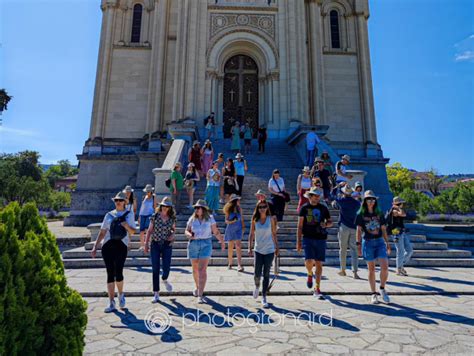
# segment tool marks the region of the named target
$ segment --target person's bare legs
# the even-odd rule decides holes
[[[112,283],[107,283],[107,290],[108,296],[110,301],[114,300],[115,294],[115,282],[110,282]]]
[[[315,262],[315,260],[305,260],[305,266],[307,270],[307,274],[309,275],[313,275],[314,273],[313,269]]]
[[[372,293],[376,293],[376,289],[375,270],[375,262],[367,262],[368,272],[368,277],[369,283],[371,290]]]
[[[207,268],[209,260],[210,259],[199,259],[198,262],[198,275],[199,273],[198,281],[199,285],[198,286],[198,296],[201,297],[203,296],[203,291],[204,291],[207,280]]]
[[[199,283],[199,260],[197,259],[193,259],[191,260],[193,272],[193,277],[195,284],[196,289],[198,289]]]
[[[115,282],[115,284],[116,284],[119,295],[124,293],[123,292],[124,281],[123,280],[119,282]]]
[[[234,241],[230,240],[228,242],[228,267],[231,267],[233,263],[233,257]]]
[[[384,288],[386,283],[388,279],[388,259],[384,258],[380,258],[379,261],[380,269],[380,287],[383,288]],[[374,284],[375,286],[375,282],[374,280]],[[374,275],[375,277],[375,272]]]
[[[144,239],[145,231],[141,231],[139,236],[140,240],[140,247],[143,248],[144,248],[145,244]]]
[[[315,261],[316,267],[316,273],[315,271],[316,279],[316,284],[315,288],[318,289],[320,288],[320,284],[322,276],[323,265],[321,261]]]
[[[242,267],[242,253],[241,242],[242,241],[239,240],[235,241],[236,249],[237,259],[238,263],[238,267]]]

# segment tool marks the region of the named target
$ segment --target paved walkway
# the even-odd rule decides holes
[[[474,269],[464,268],[407,268],[410,276],[406,277],[398,276],[391,270],[387,287],[387,291],[393,295],[400,294],[431,294],[454,293],[466,293],[474,295]],[[253,280],[253,268],[247,268],[244,273],[239,273],[235,269],[229,270],[225,267],[208,267],[208,282],[206,288],[207,295],[250,295],[254,287]],[[358,272],[363,280],[354,280],[349,270],[347,278],[337,275],[338,269],[334,267],[324,267],[321,289],[324,293],[333,294],[365,294],[369,292],[369,288],[367,280],[367,271],[364,267]],[[77,290],[84,296],[105,296],[106,270],[102,268],[98,269],[72,269],[66,271],[69,285]],[[306,294],[310,293],[306,286],[306,270],[302,267],[283,267],[279,277],[271,291],[278,295],[301,294]],[[124,272],[126,291],[131,295],[142,296],[149,295],[152,290],[152,281],[151,268],[126,268]],[[190,295],[194,285],[192,274],[190,267],[177,267],[172,269],[169,280],[174,286],[173,295]]]
[[[270,309],[262,309],[253,298],[225,297],[210,297],[207,304],[197,304],[194,297],[165,298],[161,304],[150,304],[150,298],[127,298],[128,308],[111,314],[104,314],[105,298],[87,298],[89,305],[89,321],[86,333],[85,354],[116,354],[120,353],[149,354],[171,353],[232,355],[251,354],[346,354],[363,355],[428,354],[432,355],[447,354],[471,355],[474,347],[474,299],[469,296],[399,296],[389,305],[370,305],[368,296],[334,296],[324,301],[319,301],[310,296],[269,296]],[[144,320],[160,320],[164,322],[152,324],[167,330],[161,334],[152,334],[145,326]],[[199,321],[195,320],[199,312]]]
[[[90,237],[90,233],[87,227],[63,226],[63,221],[51,221],[47,223],[47,224],[50,231],[58,238],[84,237]]]

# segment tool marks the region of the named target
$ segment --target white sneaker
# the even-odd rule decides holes
[[[204,296],[202,296],[198,298],[198,304],[205,304],[205,300]]]
[[[371,300],[371,304],[377,304],[379,303],[377,294],[372,294]]]
[[[323,295],[320,291],[321,290],[315,289],[313,295],[313,296],[319,300],[323,300],[325,299]]]
[[[105,308],[104,312],[106,313],[110,313],[116,310],[116,307],[115,300],[111,300],[109,303],[109,306],[106,308]]]
[[[263,297],[261,303],[263,308],[268,308],[269,306],[267,302],[266,297]]]
[[[258,298],[259,293],[259,289],[260,288],[256,287],[253,292],[253,298],[256,299]]]
[[[155,292],[154,297],[152,301],[153,304],[157,303],[161,300],[160,299],[159,293],[156,293]]]
[[[198,296],[198,289],[197,288],[193,290],[193,296],[196,297]]]
[[[126,302],[125,295],[123,292],[121,295],[120,293],[118,297],[119,301],[119,306],[121,309],[125,308]]]
[[[383,302],[387,304],[390,303],[390,299],[386,291],[384,290],[386,289],[380,289],[380,294],[383,300]]]
[[[172,292],[173,288],[171,284],[166,280],[164,281],[163,282],[167,291],[168,292]]]

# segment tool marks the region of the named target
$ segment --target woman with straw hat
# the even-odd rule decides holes
[[[164,197],[158,206],[155,212],[150,219],[150,225],[146,235],[145,248],[145,253],[150,252],[153,274],[153,288],[154,296],[152,303],[159,303],[160,281],[160,267],[163,269],[162,280],[168,292],[172,292],[172,286],[168,281],[170,270],[172,254],[172,244],[175,238],[176,222],[176,217],[173,205],[168,196]]]
[[[376,290],[375,264],[378,260],[380,267],[380,295],[384,303],[389,303],[390,299],[385,290],[385,286],[388,278],[388,255],[391,251],[387,235],[385,219],[377,204],[378,197],[370,190],[365,191],[362,205],[357,215],[356,220],[357,229],[356,232],[356,243],[358,247],[358,254],[363,256],[367,263],[369,273],[368,278],[372,294],[371,303],[376,304],[379,302]]]
[[[224,236],[225,241],[228,242],[228,269],[232,269],[233,255],[234,245],[236,250],[238,266],[238,272],[243,272],[242,261],[241,242],[245,229],[245,224],[240,204],[240,195],[232,194],[228,202],[223,209],[225,216],[226,229]]]
[[[310,169],[307,165],[303,169],[302,174],[299,175],[297,181],[297,190],[299,198],[299,200],[297,210],[299,212],[302,206],[308,202],[308,200],[305,196],[305,193],[311,188],[312,180],[310,174]]]
[[[200,177],[198,172],[195,167],[194,163],[190,162],[187,167],[187,170],[185,174],[184,181],[184,185],[186,189],[188,195],[189,201],[189,205],[186,207],[191,209],[193,204],[194,204],[194,195],[196,182],[200,181]]]
[[[140,246],[139,250],[144,250],[145,243],[144,242],[145,237],[145,233],[149,226],[149,221],[151,216],[154,212],[157,205],[155,199],[154,188],[151,184],[147,184],[143,190],[145,194],[142,201],[139,213],[140,237]]]
[[[132,213],[125,209],[126,194],[121,191],[113,199],[116,208],[106,214],[102,223],[98,237],[94,244],[91,254],[92,258],[95,258],[98,247],[101,243],[102,248],[101,252],[107,271],[107,290],[109,299],[109,303],[105,311],[107,314],[116,310],[115,298],[115,287],[117,287],[118,292],[119,308],[125,308],[126,301],[123,290],[124,284],[123,269],[127,256],[130,238],[135,232],[135,221]]]
[[[130,185],[128,185],[124,188],[123,192],[125,193],[126,197],[126,210],[128,210],[132,212],[134,217],[136,216],[137,212],[137,200],[136,200],[134,195],[134,191]]]
[[[225,244],[224,239],[219,230],[213,216],[209,214],[209,208],[204,200],[199,199],[194,206],[194,212],[188,221],[185,231],[185,235],[188,239],[188,258],[191,260],[195,285],[193,295],[199,298],[197,303],[204,303],[205,301],[203,294],[207,280],[207,268],[212,252],[212,235],[216,236],[220,243],[222,250],[225,250]]]
[[[410,238],[405,229],[404,220],[406,216],[406,213],[403,207],[405,200],[397,196],[393,198],[392,207],[388,212],[387,224],[390,236],[391,235],[396,248],[396,261],[397,275],[402,276],[408,276],[408,274],[404,268],[404,266],[410,259],[413,253],[413,249]]]

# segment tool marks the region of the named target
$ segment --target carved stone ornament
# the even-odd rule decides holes
[[[271,14],[245,14],[223,13],[211,13],[210,18],[210,29],[209,38],[212,39],[223,31],[236,27],[249,28],[256,29],[263,32],[274,40],[275,38],[275,15]]]

